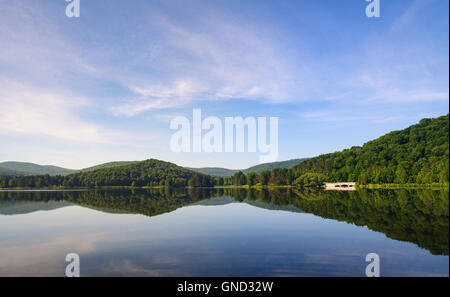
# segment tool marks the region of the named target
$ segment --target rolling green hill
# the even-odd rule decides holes
[[[138,162],[139,161],[113,161],[115,162],[110,162],[101,164],[86,168],[80,170],[80,172],[87,172],[96,170],[101,169],[116,167],[128,165]]]
[[[79,172],[84,172],[93,171],[98,169],[102,169],[127,165],[134,163],[138,161],[120,161],[110,162],[86,168],[80,170],[76,170],[68,169],[56,166],[47,165],[43,166],[38,164],[21,162],[10,161],[0,163],[0,176],[15,176],[38,175],[67,175]]]
[[[64,186],[160,186],[171,185],[186,186],[190,180],[194,175],[201,177],[199,178],[207,177],[171,163],[153,159],[149,159],[141,162],[133,162],[127,165],[106,168],[73,174],[66,177],[64,181]],[[198,183],[202,184],[203,179]]]
[[[324,174],[328,181],[353,181],[362,184],[383,184],[392,183],[403,184],[408,183],[429,184],[433,183],[448,184],[449,180],[449,115],[431,119],[423,119],[417,124],[400,131],[394,131],[367,143],[360,147],[354,147],[343,151],[319,156],[305,161],[293,168],[296,178],[306,173],[315,173]]]
[[[22,162],[0,162],[0,167],[12,171],[12,173],[16,172],[20,173],[18,175],[41,175],[45,174],[54,175],[65,175],[76,172],[73,170],[55,166],[47,165],[44,166],[32,163]],[[3,174],[6,175],[15,175],[17,174]]]

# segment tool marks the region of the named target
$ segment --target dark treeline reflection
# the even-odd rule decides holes
[[[269,209],[274,209],[273,205],[288,206],[296,211],[301,210],[325,218],[348,222],[360,226],[366,226],[375,231],[381,232],[393,239],[412,242],[436,255],[448,255],[449,235],[449,190],[436,191],[432,190],[370,190],[348,191],[301,191],[296,189],[234,188],[206,189],[197,188],[191,189],[162,188],[145,190],[112,190],[29,192],[0,192],[0,209],[6,205],[10,205],[14,201],[26,202],[33,201],[64,201],[109,212],[135,213],[150,216],[166,213],[194,203],[199,204],[204,200],[217,197],[232,197],[234,200]]]

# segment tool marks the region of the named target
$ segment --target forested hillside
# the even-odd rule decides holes
[[[113,167],[86,172],[79,173],[67,176],[64,182],[64,186],[161,186],[187,186],[189,182],[192,186],[211,185],[211,178],[205,175],[199,174],[176,165],[172,163],[152,159],[123,166]]]
[[[128,165],[112,167],[90,171],[77,173],[65,176],[52,176],[46,175],[28,176],[13,178],[0,178],[0,187],[46,187],[53,186],[76,187],[120,186],[134,186],[138,187],[147,186],[213,186],[213,178],[209,176],[197,173],[171,163],[152,159],[140,162],[134,162]]]
[[[306,173],[319,173],[325,175],[329,181],[354,181],[363,184],[375,184],[396,183],[400,184],[411,183],[439,183],[444,184],[449,182],[449,115],[433,119],[423,119],[417,124],[400,131],[395,131],[367,143],[360,147],[355,147],[339,152],[319,156],[306,161],[293,168],[296,178]]]

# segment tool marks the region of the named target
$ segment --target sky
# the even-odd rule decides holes
[[[365,13],[368,3],[363,0],[221,1],[167,0],[156,1],[80,0],[80,18],[68,18],[65,13],[68,3],[63,0],[0,0],[0,161],[23,161],[78,169],[110,161],[159,159],[190,167],[222,167],[240,169],[259,164],[260,152],[204,153],[172,152],[169,142],[175,131],[170,129],[170,121],[179,115],[192,120],[193,109],[201,109],[203,117],[278,117],[278,160],[316,156],[362,144],[394,130],[403,129],[423,119],[449,114],[449,2],[445,0],[380,0],[380,18],[368,18]]]

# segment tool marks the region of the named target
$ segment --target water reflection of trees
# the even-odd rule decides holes
[[[303,191],[288,188],[276,189],[254,188],[249,189],[239,188],[204,189],[197,188],[185,189],[162,188],[145,190],[106,190],[54,192],[0,192],[0,202],[6,200],[39,201],[63,200],[85,206],[111,212],[137,213],[152,216],[172,211],[178,208],[203,200],[215,197],[229,196],[240,202],[247,202],[258,201],[258,207],[271,204],[282,206],[291,206],[322,217],[350,223],[360,226],[366,226],[375,231],[381,232],[393,239],[412,242],[434,254],[448,255],[449,217],[449,195],[448,190],[435,191],[429,190],[365,190],[348,192],[332,191]]]
[[[412,242],[428,250],[434,254],[448,255],[449,219],[449,206],[448,191],[409,191],[405,190],[387,191],[375,191],[341,192],[326,192],[326,198],[318,200],[299,198],[295,205],[303,210],[323,217],[351,223],[360,226],[366,226],[372,230],[381,232],[393,239]]]
[[[273,190],[250,190],[247,196],[248,199],[257,199],[276,204],[289,204],[306,212],[325,218],[348,222],[360,226],[366,226],[375,231],[381,232],[393,239],[412,242],[428,250],[433,254],[448,255],[449,221],[449,190],[434,191],[428,190],[379,190],[343,191],[316,191],[302,192],[295,189],[275,189]]]

